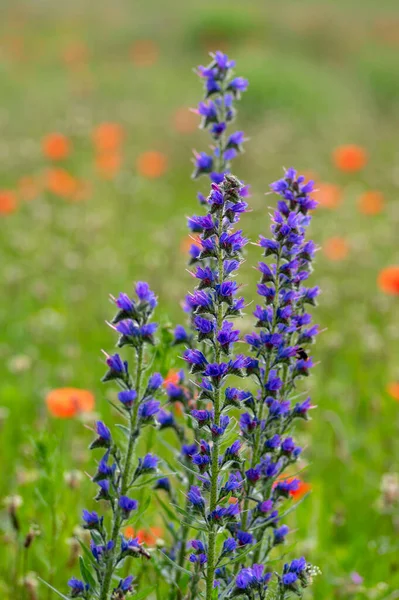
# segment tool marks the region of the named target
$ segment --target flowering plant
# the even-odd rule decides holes
[[[91,480],[97,485],[96,500],[104,500],[109,508],[109,518],[84,509],[82,522],[91,535],[90,549],[82,543],[83,554],[80,561],[82,579],[69,579],[70,597],[102,600],[149,597],[155,588],[139,589],[135,582],[148,579],[148,560],[165,594],[171,599],[275,598],[283,600],[294,594],[301,596],[317,570],[299,557],[276,569],[269,555],[284,543],[290,532],[283,519],[290,510],[287,505],[299,491],[302,482],[291,473],[302,452],[290,433],[298,420],[307,419],[312,406],[309,398],[302,398],[297,386],[301,378],[308,376],[313,363],[308,350],[318,332],[306,307],[315,304],[319,291],[317,287],[305,287],[316,248],[305,236],[315,204],[310,195],[314,187],[292,169],[270,187],[279,197],[272,219],[270,238],[260,237],[258,245],[267,260],[257,265],[261,277],[257,290],[260,300],[253,313],[255,332],[243,336],[237,324],[246,305],[236,278],[243,263],[243,253],[248,240],[237,226],[242,214],[248,211],[248,188],[230,172],[231,162],[242,149],[244,134],[239,131],[228,135],[226,130],[235,117],[235,102],[248,85],[245,79],[233,75],[234,62],[218,51],[208,66],[197,69],[205,84],[205,100],[198,105],[203,127],[209,131],[214,142],[212,154],[196,153],[194,178],[207,173],[212,183],[208,196],[198,195],[206,214],[189,218],[188,227],[197,238],[190,250],[190,263],[196,286],[186,299],[189,329],[177,325],[172,346],[185,346],[182,357],[190,375],[180,372],[176,381],[164,383],[160,373],[151,373],[151,353],[156,344],[157,325],[150,320],[158,300],[145,282],[137,283],[135,298],[122,293],[114,301],[118,310],[110,325],[119,335],[117,346],[132,348],[134,355],[133,369],[117,354],[105,356],[108,369],[102,381],[115,381],[120,388],[115,408],[126,422],[118,424],[119,436],[100,421],[96,423],[96,437],[89,448],[105,451]],[[143,509],[133,496],[142,486],[155,488],[165,522],[168,541],[160,543],[159,552],[147,549],[137,536],[126,536],[126,528]],[[175,457],[164,456],[162,462],[151,452],[136,459],[137,442],[147,424],[162,430],[173,429],[179,441],[179,450],[165,443]],[[164,410],[158,397],[165,389],[168,405],[179,401],[183,409],[183,424],[178,424],[172,412]],[[160,477],[157,471],[161,464],[170,466],[171,472]],[[129,558],[141,559],[135,569]],[[243,352],[236,353],[237,344],[242,343]]]

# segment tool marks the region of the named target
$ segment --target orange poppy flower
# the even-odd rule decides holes
[[[139,543],[144,543],[150,546],[154,546],[156,542],[163,534],[163,530],[158,527],[152,527],[148,530],[143,529],[135,531],[132,526],[127,526],[124,531],[125,538],[133,538],[138,537]]]
[[[71,149],[70,142],[68,138],[64,135],[59,133],[51,133],[43,138],[42,143],[42,147],[43,153],[48,159],[56,161],[65,159],[69,156]]]
[[[383,210],[384,202],[384,197],[382,193],[378,191],[367,191],[359,197],[358,203],[359,211],[366,215],[374,215],[379,214]]]
[[[334,184],[328,183],[321,183],[316,185],[316,189],[313,194],[314,198],[318,201],[320,206],[324,208],[333,209],[337,208],[342,201],[342,191],[340,187]]]
[[[177,109],[173,117],[173,123],[175,130],[182,134],[186,134],[191,133],[197,129],[199,125],[199,120],[197,115],[192,111],[186,107],[182,107]]]
[[[166,387],[170,383],[172,383],[176,385],[179,383],[180,379],[179,373],[178,371],[174,369],[170,369],[164,379],[163,383],[163,387]]]
[[[94,395],[90,391],[76,388],[61,388],[50,391],[46,398],[47,408],[52,416],[60,418],[70,418],[75,416],[81,412],[89,412],[93,410],[95,403]]]
[[[64,169],[60,168],[55,168],[47,171],[47,189],[52,193],[58,196],[65,198],[69,198],[73,196],[76,191],[77,187],[77,181],[69,172]]]
[[[25,176],[19,179],[18,186],[19,194],[22,199],[26,201],[30,201],[34,199],[39,195],[41,190],[41,186],[38,180],[31,176]]]
[[[122,156],[118,153],[108,153],[106,154],[101,154],[96,157],[96,166],[99,173],[104,179],[112,179],[120,172],[122,161]]]
[[[399,265],[394,265],[385,268],[380,271],[378,278],[378,285],[380,290],[388,294],[395,295],[399,295]]]
[[[136,165],[139,173],[142,176],[150,179],[157,178],[161,177],[165,172],[167,168],[167,157],[163,153],[156,151],[149,151],[145,152],[138,157]]]
[[[323,251],[329,260],[334,261],[339,261],[344,260],[347,256],[349,252],[349,245],[347,241],[343,238],[339,237],[331,237],[324,243],[323,247]]]
[[[200,236],[186,235],[182,240],[180,245],[180,249],[183,254],[187,254],[189,251],[192,245],[197,245],[195,246],[200,247]]]
[[[17,197],[14,191],[8,190],[0,190],[0,215],[5,215],[10,214],[16,211],[17,207]]]
[[[333,154],[333,162],[338,169],[345,172],[355,172],[361,170],[366,164],[368,160],[368,157],[365,149],[357,145],[354,144],[350,145],[344,145],[336,148]]]
[[[135,66],[142,67],[146,67],[151,66],[156,63],[159,56],[159,49],[155,42],[151,40],[138,40],[132,45],[130,54],[132,61]]]
[[[311,485],[301,480],[300,481],[299,486],[297,490],[293,491],[290,492],[291,497],[298,501],[299,500],[311,490]]]
[[[394,399],[398,401],[399,401],[399,381],[395,381],[388,384],[386,390],[387,388],[387,393]]]
[[[79,67],[83,65],[87,62],[89,53],[87,45],[82,41],[73,41],[65,48],[63,52],[62,57],[65,63],[69,67]]]
[[[93,141],[98,152],[114,152],[120,149],[122,143],[124,138],[124,131],[121,125],[117,123],[106,122],[97,126],[93,133]]]

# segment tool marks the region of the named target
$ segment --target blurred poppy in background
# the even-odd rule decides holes
[[[133,43],[130,54],[132,61],[135,66],[142,67],[146,67],[154,65],[158,59],[159,55],[159,49],[156,43],[151,40],[147,39],[138,40]]]
[[[17,198],[16,193],[10,190],[0,190],[0,214],[6,215],[15,212],[17,208]]]
[[[394,399],[398,401],[399,401],[399,381],[395,381],[390,383],[387,385],[387,391],[390,396]]]
[[[337,185],[329,183],[319,183],[321,184],[316,184],[316,188],[313,194],[314,198],[318,201],[320,206],[324,208],[333,209],[337,208],[341,204],[342,200],[342,192],[341,188]]]
[[[44,156],[51,160],[55,161],[62,160],[68,157],[71,151],[71,145],[69,139],[64,135],[60,133],[51,133],[44,137],[42,141],[42,148]]]
[[[355,172],[364,168],[368,161],[368,157],[365,149],[357,145],[353,144],[351,145],[344,145],[336,148],[333,153],[333,164],[340,170],[346,172]]]
[[[359,198],[358,203],[359,211],[366,215],[374,215],[378,214],[383,210],[384,204],[384,197],[381,192],[377,191],[370,190],[362,194]]]
[[[136,165],[139,173],[142,176],[150,179],[157,178],[161,177],[166,171],[167,167],[167,157],[163,153],[156,151],[147,151],[142,154],[138,157]]]
[[[119,151],[125,136],[124,130],[120,124],[113,122],[104,122],[96,127],[93,133],[93,140],[96,151],[101,153],[106,152],[112,152]]]
[[[329,260],[334,261],[338,261],[342,260],[346,258],[349,252],[349,244],[344,238],[340,237],[331,237],[324,242],[323,247],[323,251],[325,255]]]
[[[90,391],[76,388],[58,388],[60,389],[55,389],[48,393],[46,400],[47,407],[51,415],[58,418],[71,418],[82,412],[88,412],[92,411],[95,405],[94,395]]]
[[[395,295],[399,295],[399,265],[393,265],[385,268],[380,271],[378,278],[378,285],[381,290],[382,291],[388,294]]]

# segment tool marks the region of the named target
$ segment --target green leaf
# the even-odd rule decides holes
[[[158,480],[160,478],[160,474],[159,473],[157,474],[152,476],[146,479],[144,476],[144,479],[140,483],[131,485],[128,490],[134,489],[138,489],[147,486],[153,482]],[[167,473],[161,475],[166,476],[175,475],[175,472],[171,473]]]
[[[177,516],[169,507],[160,497],[158,494],[156,496],[157,500],[160,504],[169,518],[174,521],[179,522],[179,520],[177,517]]]
[[[262,541],[261,541],[254,545],[249,545],[242,551],[237,553],[237,555],[233,558],[229,558],[228,562],[226,562],[222,565],[220,565],[220,568],[224,568],[222,567],[241,561],[244,556],[245,556],[252,551],[256,550],[256,549],[262,545]]]
[[[81,540],[77,538],[77,540],[80,545],[84,555],[87,560],[94,566],[95,564],[95,560],[91,552],[88,548]]]
[[[118,427],[126,436],[128,440],[130,437],[130,432],[129,428],[124,425],[120,424],[116,424],[117,429]]]
[[[65,600],[70,600],[70,598],[69,598],[60,592],[49,584],[44,580],[42,578],[38,577],[39,581],[40,581],[44,584],[56,594]]]
[[[191,528],[195,530],[200,531],[208,532],[208,530],[206,527],[198,525],[199,524],[193,524],[194,522],[192,521],[188,522],[183,520],[182,522],[181,520],[181,524]]]
[[[154,586],[147,588],[134,596],[134,600],[143,600],[149,596],[154,590],[156,588],[155,584]]]
[[[96,587],[96,582],[93,576],[90,571],[86,565],[82,556],[79,556],[79,565],[81,574],[84,581],[86,583],[93,589],[97,588]]]
[[[162,557],[164,558],[173,565],[174,568],[181,572],[185,574],[187,574],[191,577],[192,577],[192,573],[189,571],[185,569],[173,561],[166,553],[162,553]]]

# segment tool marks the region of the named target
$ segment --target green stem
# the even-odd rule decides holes
[[[276,317],[278,304],[279,290],[279,269],[281,257],[279,252],[276,259],[276,271],[275,294],[273,305],[273,320],[271,329],[271,333],[274,333],[276,325]],[[251,468],[254,468],[258,462],[259,458],[260,443],[261,437],[261,429],[259,425],[257,428],[251,462]],[[246,530],[246,516],[249,506],[248,494],[245,499],[242,515],[241,524],[243,530]],[[257,416],[258,423],[260,424],[264,417],[265,404],[264,399],[262,394],[258,409]],[[265,365],[264,380],[263,379],[264,385],[267,381],[270,367],[271,357],[271,352],[269,352]]]
[[[132,477],[132,462],[135,447],[138,436],[136,431],[138,422],[139,400],[140,395],[143,357],[143,346],[141,345],[137,351],[136,376],[136,386],[137,398],[130,416],[129,431],[129,439],[122,476],[120,495],[125,495]],[[106,567],[101,589],[99,600],[108,600],[108,595],[113,573],[114,567],[115,552],[122,522],[122,512],[118,503],[115,508],[111,538],[114,544],[113,550],[112,548],[107,559]]]
[[[212,523],[210,527],[208,542],[208,565],[206,579],[206,600],[211,600],[213,592],[214,575],[216,564],[216,524]],[[210,509],[210,513],[215,510],[217,504],[218,492],[219,456],[219,450],[220,442],[217,435],[214,440],[212,451],[211,476]],[[220,424],[221,404],[221,387],[219,382],[215,387],[214,400],[214,423],[218,428]],[[218,261],[218,281],[221,282],[223,278],[223,255],[219,246]],[[223,307],[220,301],[218,305],[217,322],[217,332],[221,329],[223,321]],[[219,365],[221,357],[221,350],[220,346],[217,342],[215,345],[215,360]],[[220,239],[223,229],[223,224],[222,215],[219,216],[218,239]]]
[[[181,545],[178,558],[177,564],[181,567],[183,567],[185,557],[186,553],[186,546],[188,534],[190,529],[188,525],[183,525],[181,531]],[[182,591],[178,588],[180,581],[182,572],[179,570],[177,570],[175,583],[177,587],[177,592],[176,600],[181,600],[182,596]],[[191,473],[189,473],[188,484],[188,488],[190,488],[193,482],[193,477]],[[186,500],[185,511],[189,510],[190,504],[188,500]],[[174,591],[172,587],[170,598],[170,600],[173,600]]]

